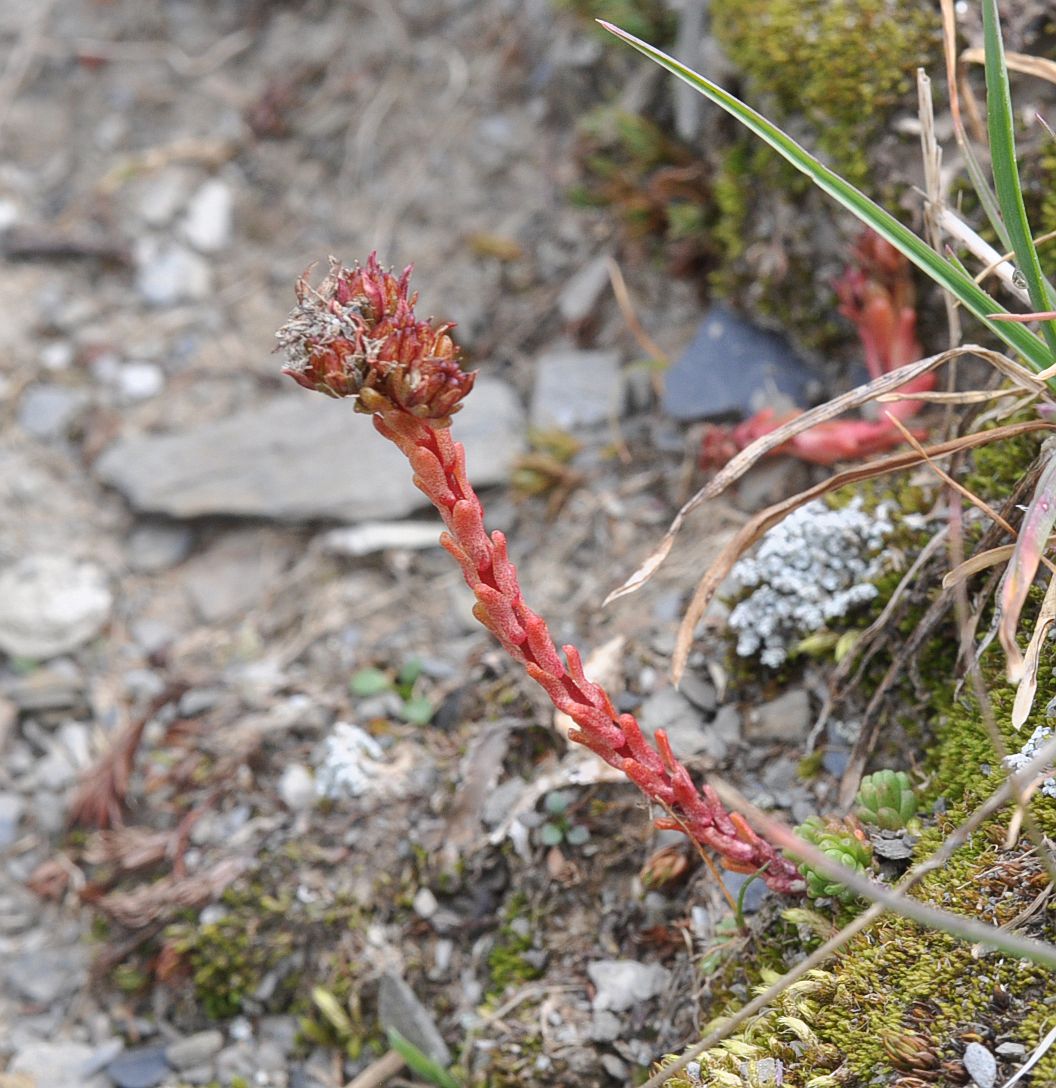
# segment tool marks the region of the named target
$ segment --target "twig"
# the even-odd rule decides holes
[[[397,1051],[389,1049],[383,1056],[372,1063],[344,1087],[347,1088],[377,1088],[401,1071],[406,1064],[404,1059]]]

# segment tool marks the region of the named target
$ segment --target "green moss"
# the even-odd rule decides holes
[[[503,921],[488,957],[490,980],[489,997],[494,998],[500,997],[508,986],[521,984],[539,978],[542,973],[542,968],[532,962],[525,956],[534,946],[530,911],[526,895],[516,891],[508,900],[503,911]]]
[[[866,149],[899,105],[915,110],[914,74],[917,67],[933,67],[939,59],[940,27],[937,5],[923,0],[717,0],[712,4],[713,30],[730,57],[747,76],[753,92],[766,98],[766,106],[782,116],[799,113],[815,126],[820,147],[831,156],[837,169],[858,183],[870,175]]]

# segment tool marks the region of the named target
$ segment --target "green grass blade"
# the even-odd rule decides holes
[[[599,20],[601,25],[724,109],[772,147],[823,190],[888,241],[940,285],[952,293],[963,306],[1009,346],[1021,354],[1036,372],[1052,364],[1053,357],[1045,343],[1024,327],[988,321],[987,315],[1005,310],[969,277],[958,269],[872,200],[823,164],[767,119],[731,94],[654,47],[613,25]]]
[[[983,0],[983,18],[988,131],[995,188],[1017,267],[1025,279],[1029,297],[1034,311],[1048,311],[1054,308],[1052,294],[1045,281],[1025,210],[1016,154],[1013,114],[1007,68],[996,0]],[[1042,322],[1042,332],[1051,352],[1056,356],[1056,329],[1051,322]]]

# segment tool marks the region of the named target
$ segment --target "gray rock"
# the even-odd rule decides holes
[[[588,262],[566,283],[560,295],[558,304],[561,315],[566,322],[574,325],[582,322],[591,316],[602,294],[609,285],[608,255],[602,255]]]
[[[622,408],[622,379],[617,352],[606,351],[581,351],[571,347],[548,352],[537,360],[530,416],[533,426],[542,429],[559,429],[569,431],[605,423],[614,415],[620,415]]]
[[[1025,1046],[1020,1043],[1012,1041],[1007,1041],[998,1045],[995,1049],[996,1054],[1004,1058],[1012,1060],[1019,1060],[1026,1056],[1027,1051]]]
[[[353,413],[351,405],[293,389],[249,411],[184,432],[124,439],[109,447],[94,465],[101,480],[118,488],[137,509],[183,518],[211,515],[263,517],[292,522],[323,518],[352,521],[401,517],[428,503],[412,482],[405,458],[392,444],[381,439],[367,421]],[[477,487],[504,482],[523,444],[524,416],[513,390],[501,381],[481,379],[455,420],[454,434],[466,447],[469,477]]]
[[[212,272],[203,258],[184,246],[146,237],[137,242],[135,254],[137,269],[137,289],[144,300],[150,305],[158,307],[172,306],[185,302],[204,301],[212,289]]]
[[[724,870],[722,876],[723,882],[733,898],[737,900],[742,888],[748,883],[747,889],[744,893],[743,910],[746,915],[757,912],[761,907],[766,897],[768,887],[763,879],[755,879],[749,874],[738,873],[730,870]]]
[[[18,421],[23,430],[29,435],[44,440],[56,439],[66,435],[71,424],[88,402],[88,396],[84,391],[53,384],[35,384],[28,388],[19,402]]]
[[[190,200],[185,217],[181,225],[183,236],[194,248],[204,253],[216,253],[230,244],[232,229],[233,195],[229,186],[219,178],[211,178],[201,185]]]
[[[154,522],[141,525],[133,530],[127,541],[128,566],[133,570],[142,573],[153,573],[171,568],[187,557],[193,543],[194,535],[190,528],[184,525]]]
[[[992,1088],[995,1082],[997,1069],[995,1057],[986,1047],[977,1042],[969,1042],[962,1059],[966,1070],[974,1083],[979,1088]]]
[[[31,1042],[20,1048],[11,1061],[6,1072],[10,1074],[23,1074],[30,1078],[30,1083],[45,1088],[107,1088],[108,1081],[102,1076],[90,1077],[84,1073],[93,1057],[93,1048],[83,1043],[71,1042]]]
[[[742,718],[740,711],[732,703],[720,707],[710,727],[712,733],[722,739],[727,746],[735,744],[739,741],[741,736]]]
[[[8,958],[4,968],[4,975],[8,983],[23,997],[35,1004],[47,1007],[71,995],[83,987],[87,979],[87,953],[85,948],[75,945],[66,947],[52,947],[24,953]]]
[[[219,1030],[213,1029],[196,1033],[172,1043],[165,1050],[165,1057],[169,1064],[177,1070],[184,1070],[208,1062],[223,1048],[224,1036]]]
[[[18,838],[18,827],[26,807],[25,799],[17,793],[2,792],[0,796],[0,850],[6,849]]]
[[[750,415],[768,403],[775,389],[799,405],[806,405],[811,400],[816,382],[811,370],[783,337],[751,324],[721,303],[710,309],[689,346],[665,375],[663,407],[670,416],[680,420]]]
[[[287,807],[295,812],[305,811],[314,806],[317,796],[314,775],[301,763],[292,763],[285,767],[280,778],[278,789],[280,798]]]
[[[717,698],[715,688],[709,681],[694,673],[686,672],[680,681],[678,691],[697,708],[706,712],[714,711],[717,704]]]
[[[215,1061],[216,1077],[222,1084],[228,1085],[236,1076],[250,1082],[258,1069],[254,1045],[247,1041],[240,1041],[221,1050]]]
[[[604,960],[588,964],[587,971],[596,991],[592,1003],[594,1010],[624,1011],[663,992],[670,980],[670,972],[659,964],[645,964],[630,960]]]
[[[140,217],[150,226],[161,227],[171,222],[185,203],[194,181],[195,172],[181,163],[163,167],[154,173],[148,172],[134,183],[137,190],[136,209]]]
[[[155,1088],[164,1081],[171,1071],[165,1057],[166,1048],[162,1046],[151,1046],[128,1050],[121,1054],[106,1067],[106,1073],[118,1088]]]
[[[704,755],[717,762],[721,762],[727,754],[727,743],[703,719],[702,713],[678,690],[668,687],[651,695],[640,708],[638,718],[644,732],[652,738],[660,728],[665,730],[675,755],[681,758]]]
[[[812,723],[812,714],[809,697],[805,690],[797,688],[783,693],[772,701],[753,707],[749,713],[745,727],[745,734],[748,740],[756,742],[782,742],[795,743],[804,740],[808,734]]]
[[[597,1042],[610,1042],[620,1038],[625,1032],[623,1021],[616,1014],[606,1009],[597,1009],[593,1012],[590,1033],[591,1039]]]
[[[6,568],[0,575],[0,649],[9,655],[37,659],[51,658],[75,649],[93,637],[108,619],[113,600],[104,575],[97,565],[66,556],[45,554],[29,556]]]
[[[385,1030],[394,1029],[434,1061],[446,1067],[451,1063],[451,1054],[436,1026],[432,1016],[417,998],[409,986],[398,976],[390,972],[383,976],[379,990],[378,1005],[378,1019]]]

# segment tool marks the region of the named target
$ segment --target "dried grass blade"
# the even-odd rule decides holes
[[[1056,521],[1056,450],[1045,465],[1021,525],[1015,551],[1002,580],[998,596],[1000,616],[998,634],[1006,655],[1008,680],[1018,682],[1023,673],[1023,659],[1016,640],[1016,631],[1023,606]]]
[[[825,422],[882,394],[892,392],[908,381],[962,354],[973,354],[997,367],[1000,371],[1035,392],[1042,390],[1029,371],[999,353],[974,345],[965,345],[908,365],[854,389],[833,400],[808,411],[771,433],[761,437],[731,460],[709,483],[695,493],[679,510],[661,541],[628,578],[605,598],[604,605],[635,592],[648,582],[670,553],[675,538],[689,514],[704,502],[718,496],[758,460],[796,435],[821,422]]]
[[[797,508],[829,492],[849,484],[915,466],[923,461],[921,455],[915,451],[894,454],[840,473],[753,516],[725,546],[699,582],[679,627],[671,672],[677,684],[686,665],[692,643],[694,630],[717,590],[740,556],[771,527]],[[925,449],[928,457],[934,459],[997,441],[1041,430],[1056,430],[1056,425],[1042,420],[1032,420],[961,437]]]
[[[1015,544],[1006,544],[972,556],[951,570],[943,577],[942,584],[943,589],[949,589],[965,581],[973,575],[983,570],[988,569],[1008,559],[1014,554]]]
[[[1056,619],[1056,575],[1050,579],[1039,613],[1031,639],[1024,657],[1023,674],[1017,689],[1011,716],[1012,724],[1018,731],[1027,720],[1033,708],[1037,687],[1037,678],[1041,652],[1049,631]]]
[[[1007,50],[1004,55],[1004,60],[1008,69],[1024,74],[1033,76],[1056,84],[1056,61],[1049,59]],[[965,63],[985,64],[985,50],[980,47],[972,47],[961,51],[960,60]]]

